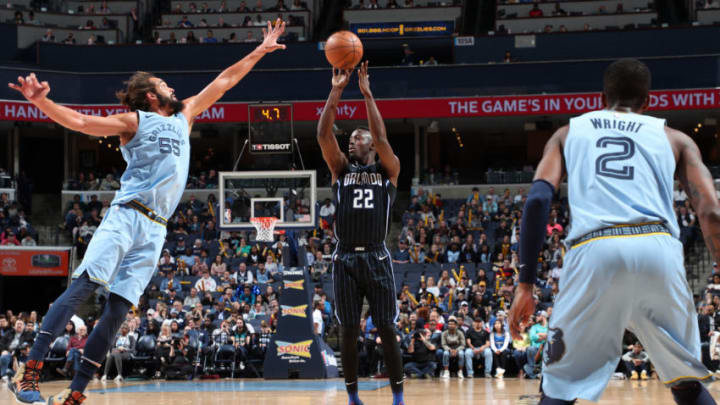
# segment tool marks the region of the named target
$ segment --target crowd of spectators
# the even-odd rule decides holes
[[[31,225],[23,207],[18,201],[11,200],[7,192],[0,192],[0,246],[37,246],[38,235]]]
[[[699,328],[703,362],[708,369],[720,374],[720,266],[714,262],[710,276],[705,280],[706,284],[702,298],[697,307]]]
[[[218,232],[214,222],[217,205],[212,194],[206,202],[192,198],[182,203],[168,222],[168,234],[156,273],[137,306],[127,317],[97,377],[102,380],[113,377],[119,381],[131,374],[140,374],[151,377],[184,379],[199,375],[228,373],[233,369],[235,375],[257,376],[267,347],[278,323],[283,250],[287,242],[283,234],[273,243],[255,243],[251,234],[243,232]],[[86,246],[109,207],[108,201],[100,203],[95,195],[87,205],[77,198],[68,214],[67,222],[76,221],[72,231]],[[319,262],[326,264],[321,274],[326,280],[331,248],[336,243],[331,230],[319,230],[297,236],[298,244],[307,250],[307,263],[314,269],[320,269]],[[70,377],[76,368],[76,360],[83,347],[88,330],[92,330],[94,319],[90,318],[68,326],[65,356],[68,360],[53,372]],[[24,343],[31,344],[33,340],[25,335],[20,341],[11,334],[3,340],[3,336],[10,331],[0,316],[0,349],[3,353],[1,372],[3,376],[26,356]],[[329,326],[334,324],[331,304],[322,288],[316,285],[313,298],[313,322],[317,334],[326,335]],[[26,319],[30,314],[8,315],[3,317],[13,326],[17,318]],[[147,357],[149,351],[152,361],[139,361],[135,359]]]
[[[100,174],[91,171],[87,172],[81,172],[74,178],[68,180],[64,185],[64,190],[85,191],[115,191],[120,189],[120,184],[119,180],[122,173],[114,169],[112,173]],[[218,175],[216,170],[209,170],[192,173],[188,176],[187,189],[216,189],[218,186]]]
[[[252,232],[220,232],[215,225],[217,202],[213,194],[205,202],[192,197],[179,205],[175,213],[168,221],[166,243],[158,262],[158,269],[136,309],[128,318],[113,346],[99,379],[115,376],[119,381],[133,371],[156,377],[181,378],[236,369],[238,375],[258,375],[256,364],[261,363],[271,335],[277,329],[281,274],[283,267],[283,249],[287,244],[285,235],[279,235],[275,243],[256,243]],[[330,227],[334,213],[334,206],[321,209],[326,219],[322,227],[296,236],[298,244],[306,249],[306,261],[319,285],[315,287],[313,320],[317,334],[326,335],[329,327],[335,324],[332,315],[332,306],[322,287],[322,281],[328,282],[331,252],[337,242]],[[109,201],[99,201],[95,194],[87,204],[77,195],[67,208],[65,227],[71,231],[81,256],[109,207]],[[147,346],[142,337],[152,334],[157,346],[154,353],[154,363],[134,366],[133,358]],[[56,372],[62,375],[72,375],[74,360],[68,348],[68,362]],[[234,359],[224,370],[222,358]],[[78,178],[77,184],[86,184],[89,176]],[[207,177],[216,178],[212,170]]]
[[[262,0],[258,0],[254,5],[250,6],[246,0],[240,1],[237,7],[233,8],[227,5],[227,1],[222,0],[218,8],[213,8],[208,5],[208,2],[197,3],[193,2],[189,3],[187,8],[183,8],[182,3],[176,3],[171,12],[175,14],[220,13],[245,13],[274,12],[300,11],[308,9],[306,2],[301,0],[279,0],[273,5],[268,7]]]
[[[18,25],[48,26],[47,30],[39,40],[43,42],[57,42],[65,44],[78,44],[74,34],[70,32],[63,38],[56,37],[52,27],[79,30],[110,30],[118,28],[119,22],[115,17],[127,15],[131,24],[131,31],[127,40],[140,39],[141,23],[137,8],[133,7],[128,13],[114,13],[105,0],[97,8],[93,4],[87,5],[79,5],[76,10],[68,10],[49,8],[50,13],[64,13],[77,16],[104,16],[99,24],[95,24],[94,20],[88,19],[84,23],[62,26],[55,23],[49,23],[43,20],[44,12],[48,11],[48,5],[36,5],[31,9],[18,8],[14,14],[12,22]],[[92,34],[87,40],[81,44],[94,45],[106,44],[104,36]],[[7,8],[14,7],[9,2]],[[39,12],[40,18],[35,16]]]
[[[547,230],[547,241],[539,262],[539,280],[535,290],[538,312],[524,328],[523,340],[513,341],[510,336],[506,320],[517,281],[517,257],[519,221],[526,197],[523,188],[513,195],[509,189],[498,195],[492,187],[483,195],[476,187],[465,200],[443,200],[442,196],[425,192],[423,188],[418,188],[402,218],[402,225],[397,248],[391,255],[397,271],[407,264],[436,264],[430,269],[441,268],[437,273],[426,271],[416,283],[405,279],[399,292],[398,332],[406,361],[405,369],[410,376],[425,377],[437,374],[442,378],[450,378],[450,371],[456,368],[458,378],[471,377],[481,370],[483,376],[500,378],[507,374],[537,378],[540,372],[540,351],[547,334],[547,320],[550,315],[562,267],[563,240],[568,221],[566,205],[558,201],[553,207]],[[372,334],[372,328],[366,326],[366,334],[363,339],[367,358],[365,371],[372,374],[381,369],[376,336]]]
[[[384,9],[407,8],[411,8],[429,6],[437,6],[433,3],[428,4],[428,1],[404,0],[346,0],[346,7],[354,9]],[[458,1],[450,1],[453,5],[462,3]]]
[[[391,254],[397,279],[399,312],[396,331],[403,353],[406,374],[410,377],[466,378],[475,376],[539,378],[542,372],[541,356],[563,268],[564,240],[570,219],[566,200],[554,201],[547,226],[546,241],[538,259],[538,280],[534,290],[537,312],[523,327],[522,339],[513,340],[508,333],[507,316],[518,280],[517,260],[519,226],[526,197],[524,189],[496,191],[492,186],[483,193],[475,187],[465,199],[446,199],[418,187],[402,217],[397,245]],[[183,378],[222,371],[223,358],[233,359],[230,363],[246,376],[258,375],[266,345],[277,327],[283,248],[288,242],[283,234],[273,243],[256,242],[252,232],[220,232],[215,225],[217,202],[213,194],[204,202],[193,197],[182,203],[168,222],[168,234],[156,274],[138,304],[126,321],[98,377],[122,379],[134,370],[149,376]],[[334,329],[331,260],[337,240],[332,232],[336,205],[329,199],[319,203],[319,228],[295,235],[299,245],[307,249],[306,258],[314,285],[313,320],[317,334],[325,337]],[[720,360],[719,334],[715,326],[720,306],[720,271],[716,265],[704,301],[698,308],[707,362]],[[357,342],[360,355],[360,376],[384,376],[382,344],[369,312],[362,315],[362,333]],[[654,377],[652,364],[635,337],[627,332],[623,342],[623,357],[617,367],[618,378],[645,379]],[[0,318],[0,350],[5,351],[0,366],[11,369],[14,363],[23,359],[26,327],[8,314],[5,324]],[[93,235],[84,233],[97,226],[109,205],[94,198],[87,204],[75,200],[68,215],[74,214],[78,234],[89,240]],[[674,195],[683,243],[692,247],[700,234],[685,194],[679,189]],[[76,325],[77,335],[67,347],[67,362],[58,367],[57,374],[70,375],[86,332]],[[149,334],[156,343],[152,362],[135,365],[134,356],[146,349]],[[37,326],[37,315],[28,314],[25,318]],[[420,268],[419,277],[413,279],[410,274]],[[86,319],[87,329],[92,329],[93,319]]]
[[[444,166],[442,170],[437,169],[433,167],[429,168],[421,180],[422,184],[427,185],[453,185],[460,184],[459,179],[459,174],[457,170],[454,170],[449,164]]]
[[[227,2],[223,0],[217,8],[210,7],[207,2],[199,3],[191,2],[185,9],[181,3],[177,3],[171,10],[172,14],[183,14],[182,18],[175,24],[171,23],[167,18],[159,22],[155,28],[171,28],[176,27],[185,29],[196,28],[205,30],[205,35],[201,37],[196,36],[194,31],[189,31],[179,39],[174,32],[170,32],[167,38],[161,37],[160,31],[153,31],[152,42],[159,44],[175,44],[216,43],[220,42],[229,43],[245,42],[250,43],[259,42],[263,39],[258,32],[249,31],[241,36],[234,32],[229,33],[225,38],[217,38],[211,28],[255,27],[259,28],[267,26],[267,20],[260,12],[277,12],[277,18],[292,26],[305,26],[305,19],[301,16],[285,14],[289,12],[307,10],[307,4],[300,0],[292,0],[289,5],[287,1],[279,0],[272,6],[266,6],[262,0],[258,0],[254,6],[249,6],[246,1],[241,1],[237,7],[228,7]],[[229,13],[247,13],[241,22],[226,22],[222,15]],[[195,14],[219,14],[210,18],[201,18],[199,22],[193,22],[188,16]],[[297,40],[297,34],[288,32],[281,37],[281,41]]]
[[[409,376],[423,378],[435,375],[450,379],[451,371],[456,370],[458,379],[478,375],[500,378],[506,375],[516,375],[522,378],[538,378],[542,372],[542,349],[548,333],[547,322],[552,315],[553,303],[559,291],[559,279],[563,270],[564,240],[569,222],[569,213],[566,201],[562,200],[553,203],[547,227],[546,240],[538,259],[538,280],[534,289],[537,313],[523,326],[522,340],[513,340],[508,333],[507,316],[518,280],[517,259],[519,225],[526,196],[522,187],[512,194],[508,188],[498,194],[491,186],[484,195],[475,188],[465,200],[449,200],[418,188],[402,218],[402,227],[397,247],[392,254],[396,275],[408,269],[398,296],[400,312],[397,327],[406,363],[405,369]],[[720,270],[716,264],[704,302],[699,308],[701,331],[708,368],[715,370],[720,364],[720,327],[720,289]],[[623,340],[623,356],[617,367],[615,377],[620,379],[643,380],[655,377],[652,364],[638,339],[626,330]],[[700,233],[685,194],[681,190],[674,193],[682,241],[691,253]],[[365,354],[366,376],[382,370],[380,353],[376,347],[378,341],[370,326],[365,326],[366,335],[361,338]],[[423,275],[416,280],[410,277],[412,265],[424,267]],[[435,266],[431,263],[439,263],[440,271]],[[371,324],[370,317],[363,322]]]
[[[506,1],[501,4],[533,4],[529,10],[524,9],[521,13],[512,8],[498,7],[496,15],[498,20],[521,18],[544,18],[553,17],[557,18],[583,16],[597,16],[652,11],[652,4],[646,7],[636,8],[628,8],[622,2],[618,2],[613,6],[609,6],[602,2],[593,9],[591,3],[579,5],[575,4],[566,6],[562,5],[562,1],[554,2],[554,7],[548,12],[548,7],[540,8],[541,3],[536,1],[521,1]],[[537,32],[549,33],[556,32],[568,32],[568,28],[562,23],[556,24],[546,24],[542,30],[537,30]],[[605,26],[595,27],[588,23],[584,23],[581,31],[603,30],[610,28]],[[498,33],[504,33],[507,31],[503,23],[497,26]],[[580,30],[577,26],[574,31]]]

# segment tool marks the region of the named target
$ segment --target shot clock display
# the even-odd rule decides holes
[[[292,105],[288,104],[253,104],[248,106],[250,153],[274,154],[279,153],[292,153],[293,149],[292,138],[293,140],[293,116]]]

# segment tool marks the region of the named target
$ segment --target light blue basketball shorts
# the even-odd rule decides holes
[[[642,343],[662,382],[669,387],[687,381],[711,382],[714,377],[702,363],[698,323],[692,293],[686,281],[682,244],[667,233],[594,239],[571,248],[565,256],[559,286],[560,290],[550,317],[548,343],[545,347],[542,389],[549,397],[569,401],[578,398],[597,402],[615,370],[623,353],[622,340],[625,328],[634,333]]]
[[[136,306],[153,275],[163,247],[167,230],[162,224],[153,221],[135,209],[114,204],[108,211],[91,239],[82,262],[72,275],[74,279],[87,272],[91,280],[100,284],[112,293],[121,296]]]

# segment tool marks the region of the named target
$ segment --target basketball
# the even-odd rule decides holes
[[[361,41],[353,32],[346,31],[339,31],[331,35],[328,39],[325,46],[325,54],[328,61],[333,67],[340,69],[352,69],[361,61],[363,54],[363,46]]]

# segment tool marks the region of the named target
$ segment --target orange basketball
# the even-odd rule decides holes
[[[359,38],[353,33],[349,31],[338,31],[331,35],[328,39],[325,45],[325,54],[328,61],[333,67],[341,69],[352,69],[361,61],[363,54],[363,45]]]

